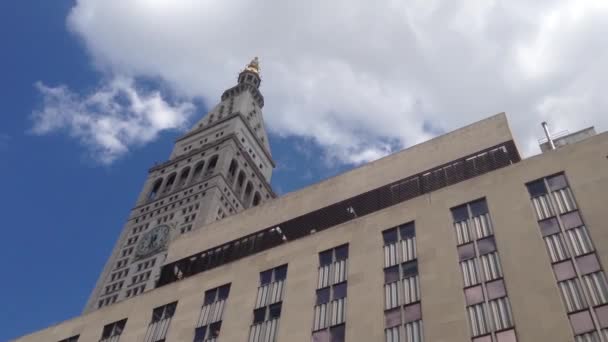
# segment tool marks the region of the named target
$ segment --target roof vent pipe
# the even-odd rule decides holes
[[[546,121],[543,121],[541,124],[543,128],[547,139],[550,146],[551,150],[554,150],[555,149],[555,145],[553,140],[551,137],[549,130],[548,125]]]

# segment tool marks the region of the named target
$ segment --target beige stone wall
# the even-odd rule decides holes
[[[572,334],[524,183],[561,171],[566,173],[603,265],[608,265],[608,236],[606,206],[608,202],[608,132],[577,144],[528,159],[511,166],[431,193],[258,254],[169,285],[24,337],[17,341],[56,341],[75,334],[81,334],[80,342],[98,341],[104,324],[129,317],[121,341],[142,341],[153,308],[179,299],[167,341],[191,341],[205,290],[230,282],[232,286],[224,315],[220,341],[246,341],[251,322],[259,272],[285,263],[289,264],[282,313],[279,325],[278,342],[310,342],[319,252],[349,242],[348,294],[346,318],[347,341],[384,341],[382,231],[415,219],[425,341],[430,342],[464,342],[470,339],[450,208],[483,197],[487,199],[495,230],[495,236],[518,335],[519,342],[572,341]],[[458,135],[447,136],[433,142],[441,145],[415,148],[369,165],[214,224],[208,230],[209,238],[206,242],[204,233],[187,234],[171,247],[173,259],[199,251],[234,238],[255,228],[259,229],[352,195],[469,153],[475,148],[476,129],[466,129]],[[498,116],[481,123],[507,136],[504,117]],[[456,144],[467,148],[459,153]],[[226,230],[222,238],[220,230]]]

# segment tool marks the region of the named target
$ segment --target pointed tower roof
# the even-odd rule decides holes
[[[259,60],[257,56],[256,55],[246,67],[244,71],[250,71],[260,75],[260,71]]]
[[[264,98],[259,89],[261,83],[259,57],[254,57],[239,73],[236,85],[224,91],[221,97],[221,101],[216,105],[187,132],[177,140],[181,140],[189,137],[230,116],[236,114],[242,115],[243,121],[259,144],[274,166],[268,136],[265,128],[262,110],[264,103]]]

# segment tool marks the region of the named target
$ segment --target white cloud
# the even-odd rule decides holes
[[[377,158],[398,148],[426,140],[438,131],[450,130],[501,111],[509,112],[512,127],[526,153],[536,152],[535,140],[543,134],[539,123],[547,119],[556,131],[595,124],[604,130],[608,124],[608,117],[601,112],[608,102],[602,94],[608,79],[608,46],[604,42],[608,27],[608,4],[605,0],[509,1],[462,2],[421,0],[376,2],[347,0],[327,1],[322,0],[265,2],[255,1],[172,0],[136,1],[110,0],[79,0],[69,15],[68,26],[81,37],[98,67],[114,74],[161,77],[181,96],[202,96],[208,105],[216,103],[222,91],[234,84],[237,73],[253,55],[261,56],[263,78],[262,91],[266,97],[265,118],[273,133],[311,138],[326,150],[326,156],[346,163],[358,163]],[[424,129],[431,123],[433,130]]]
[[[33,125],[32,132],[36,134],[46,134],[57,131],[64,130],[87,146],[93,158],[104,164],[109,164],[129,151],[129,148],[147,143],[155,139],[160,131],[184,127],[195,108],[189,101],[173,105],[164,100],[159,92],[143,92],[137,88],[133,79],[120,77],[115,77],[92,93],[82,97],[64,86],[50,87],[39,82],[35,85],[43,97],[43,107],[32,114]]]

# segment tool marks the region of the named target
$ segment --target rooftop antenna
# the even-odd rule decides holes
[[[555,145],[553,140],[551,137],[549,130],[548,125],[546,121],[543,121],[541,124],[545,133],[547,139],[550,146],[551,150],[554,150],[555,149]]]

